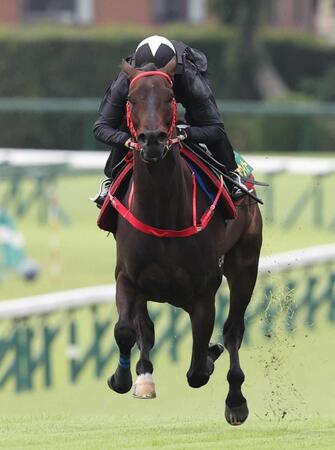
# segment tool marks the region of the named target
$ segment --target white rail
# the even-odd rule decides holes
[[[17,319],[37,315],[44,315],[63,310],[71,310],[81,308],[87,306],[93,306],[97,304],[110,303],[114,300],[115,294],[115,285],[104,285],[58,292],[12,300],[0,301],[0,319]]]
[[[72,310],[80,308],[114,301],[115,293],[115,285],[104,285],[53,293],[13,300],[8,300],[0,302],[0,319],[18,319],[38,315],[44,315],[63,310]],[[317,264],[325,264],[335,261],[335,244],[331,245],[324,245],[306,248],[268,256],[262,257],[259,266],[259,273],[263,274],[288,271],[298,268],[306,267],[310,267]]]
[[[261,257],[259,265],[259,273],[270,273],[287,271],[304,267],[310,267],[317,264],[326,264],[335,261],[335,244],[328,244],[326,245],[314,246],[282,253]]]
[[[10,149],[0,148],[0,164],[7,164],[14,167],[44,166],[48,166],[64,164],[71,170],[90,171],[102,171],[108,156],[108,152],[102,151],[74,151],[56,150]],[[277,156],[251,155],[243,155],[249,163],[259,172],[272,174],[284,172],[323,176],[335,173],[335,158],[316,158]]]
[[[23,167],[50,166],[65,165],[72,170],[102,171],[108,156],[109,152],[101,151],[78,151],[56,150],[40,150],[28,149],[24,150],[20,149],[9,149],[0,148],[0,164],[7,164],[13,167]]]

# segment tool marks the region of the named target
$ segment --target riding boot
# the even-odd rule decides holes
[[[93,197],[89,197],[96,205],[100,210],[108,194],[111,185],[113,180],[116,176],[119,171],[114,171],[121,162],[127,153],[127,149],[124,147],[116,147],[112,149],[112,150],[106,162],[104,170],[105,175],[109,178],[103,180],[100,184],[98,193]]]
[[[93,197],[90,197],[90,200],[97,204],[97,206],[100,210],[108,194],[110,186],[111,186],[112,181],[111,177],[103,180],[100,184],[98,193]]]
[[[227,186],[232,199],[235,201],[247,194],[238,186],[240,186],[248,190],[249,190],[247,187],[243,182],[240,175],[239,175],[237,171],[230,171],[229,174],[230,178],[235,181],[238,185],[232,183],[227,180],[226,181]]]
[[[241,186],[247,189],[247,188],[242,181],[240,176],[237,171],[238,167],[235,160],[235,156],[233,148],[225,131],[222,138],[213,145],[209,146],[209,149],[217,161],[226,167],[229,176],[237,183]],[[230,194],[233,200],[237,200],[246,194],[234,183],[228,181],[230,180],[226,180],[226,184]]]

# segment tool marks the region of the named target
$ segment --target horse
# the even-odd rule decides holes
[[[133,394],[135,398],[154,398],[156,395],[150,351],[153,347],[155,338],[154,326],[147,309],[148,300],[172,305],[181,308],[189,314],[193,340],[191,361],[187,376],[188,385],[197,389],[207,383],[214,369],[214,363],[223,350],[223,346],[210,344],[215,318],[215,296],[224,275],[227,279],[230,292],[230,304],[228,316],[223,327],[223,343],[230,356],[230,366],[227,376],[229,391],[226,399],[225,418],[232,425],[239,425],[245,421],[249,413],[247,403],[241,389],[245,377],[239,363],[239,353],[244,331],[244,315],[252,295],[257,276],[259,256],[262,242],[262,220],[258,205],[246,196],[239,202],[237,218],[226,222],[221,215],[214,212],[214,207],[208,211],[206,226],[198,226],[200,212],[208,210],[208,197],[201,191],[194,195],[194,175],[181,155],[176,129],[176,103],[173,91],[173,80],[177,62],[173,59],[160,71],[151,64],[140,70],[123,61],[121,68],[130,79],[127,108],[128,126],[134,139],[133,162],[133,172],[130,184],[121,201],[130,206],[117,220],[116,238],[117,259],[115,272],[118,319],[114,329],[114,335],[120,354],[116,371],[108,380],[109,387],[117,393],[127,393],[133,386],[130,364],[132,347],[137,343],[140,353],[136,368],[137,377]]]

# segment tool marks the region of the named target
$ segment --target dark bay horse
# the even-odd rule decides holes
[[[244,314],[251,297],[257,277],[259,255],[262,241],[262,222],[258,205],[246,196],[238,206],[238,217],[227,224],[219,214],[214,213],[205,230],[193,225],[199,222],[200,217],[208,208],[208,199],[202,191],[194,197],[194,184],[191,171],[181,156],[175,126],[176,108],[172,85],[176,63],[174,59],[158,72],[153,66],[142,72],[124,62],[122,68],[130,80],[128,110],[128,125],[137,143],[133,156],[134,162],[132,182],[121,203],[129,206],[129,214],[147,229],[141,230],[119,215],[115,236],[117,245],[116,286],[116,302],[119,318],[115,326],[115,338],[120,351],[120,359],[115,373],[108,380],[109,387],[119,393],[126,393],[133,387],[130,366],[131,349],[136,342],[140,350],[140,358],[136,366],[137,380],[134,386],[134,396],[138,398],[153,398],[156,394],[152,376],[153,368],[149,355],[154,343],[154,326],[147,311],[147,301],[165,302],[183,309],[189,314],[192,328],[193,342],[191,364],[186,376],[190,387],[199,388],[207,383],[214,369],[214,363],[223,349],[220,345],[209,346],[215,320],[215,296],[224,275],[227,279],[230,291],[230,310],[223,328],[224,345],[230,355],[230,367],[227,377],[229,384],[225,415],[228,422],[234,426],[244,422],[248,415],[247,403],[241,391],[244,375],[239,363],[239,353],[244,331]]]

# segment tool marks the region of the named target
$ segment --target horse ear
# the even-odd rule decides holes
[[[132,66],[125,60],[123,60],[121,64],[121,69],[128,77],[131,81],[138,73],[138,70]]]
[[[176,57],[173,57],[161,70],[161,71],[166,73],[172,78],[173,78],[177,67],[177,62]]]

